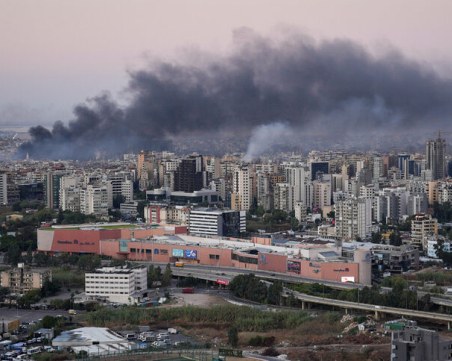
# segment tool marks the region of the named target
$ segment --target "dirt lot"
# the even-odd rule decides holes
[[[202,293],[186,294],[178,293],[173,296],[176,300],[175,305],[179,306],[186,305],[190,305],[204,307],[209,307],[215,305],[220,305],[228,303],[223,298],[214,294]]]

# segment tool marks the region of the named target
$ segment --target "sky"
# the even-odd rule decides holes
[[[147,62],[156,58],[176,62],[193,49],[201,49],[213,53],[227,53],[231,46],[234,31],[245,26],[260,34],[271,35],[286,29],[296,29],[316,39],[351,39],[375,53],[393,46],[408,57],[432,67],[443,76],[452,78],[452,24],[450,20],[452,1],[384,0],[375,1],[351,0],[163,0],[0,0],[0,125],[50,125],[59,119],[65,123],[71,119],[74,106],[107,90],[121,103],[129,78],[128,72],[143,68]]]

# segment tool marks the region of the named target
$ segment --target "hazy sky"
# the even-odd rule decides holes
[[[446,76],[452,75],[452,43],[449,38],[452,33],[452,1],[381,0],[375,1],[355,0],[168,0],[0,0],[0,124],[50,124],[59,119],[65,121],[71,119],[73,106],[108,89],[117,98],[128,81],[127,70],[142,67],[149,58],[177,59],[182,51],[194,47],[216,52],[227,52],[231,44],[233,30],[245,26],[265,35],[271,34],[281,28],[292,27],[303,31],[317,39],[348,38],[360,42],[374,51],[391,45],[418,61],[426,62]]]

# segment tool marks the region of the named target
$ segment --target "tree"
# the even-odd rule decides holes
[[[291,229],[293,230],[297,230],[299,227],[299,222],[297,218],[293,217],[291,219]]]
[[[171,267],[169,263],[168,263],[162,276],[161,282],[163,287],[166,287],[171,285],[172,275]]]
[[[389,241],[390,245],[396,246],[400,246],[402,243],[402,239],[400,234],[398,231],[394,231],[390,234]]]
[[[274,282],[269,286],[267,296],[267,301],[269,304],[278,305],[280,304],[280,299],[283,288],[282,284],[279,280]]]
[[[54,317],[47,315],[43,317],[42,322],[42,327],[45,328],[52,328],[56,326],[58,322],[58,319]]]
[[[261,217],[265,214],[265,211],[263,207],[262,206],[258,206],[256,209],[256,213],[255,211],[256,216]]]
[[[35,264],[40,267],[44,266],[48,266],[50,261],[50,256],[47,255],[47,254],[40,252],[39,252],[35,254],[33,259]]]
[[[437,257],[441,259],[443,261],[444,265],[448,267],[452,265],[452,252],[446,252],[444,249],[444,243],[445,241],[443,239],[439,238],[434,246],[436,253]]]
[[[21,260],[21,251],[18,244],[17,243],[13,243],[8,249],[6,255],[6,260],[9,264],[13,265],[17,265]]]
[[[41,289],[41,297],[46,297],[55,295],[60,289],[60,287],[57,283],[50,281],[47,277],[43,283],[43,285]]]
[[[228,330],[228,340],[229,344],[233,347],[237,347],[238,343],[238,329],[234,326]]]
[[[81,255],[78,261],[78,266],[79,270],[92,271],[93,271],[101,265],[101,261],[99,256],[94,254],[90,254],[86,255]]]
[[[380,232],[372,232],[371,237],[371,242],[374,243],[378,244],[382,243],[383,239],[382,240],[382,236]]]
[[[267,300],[267,287],[253,274],[248,274],[246,275],[239,275],[235,277],[229,284],[229,288],[233,294],[237,297],[247,299],[253,301],[262,303]]]
[[[120,204],[125,202],[126,198],[126,197],[121,194],[118,194],[113,197],[113,208],[118,209],[120,208]]]

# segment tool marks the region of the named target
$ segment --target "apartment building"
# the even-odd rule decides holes
[[[99,297],[104,298],[111,302],[126,304],[131,304],[139,302],[143,291],[147,289],[147,268],[145,266],[133,268],[107,267],[96,269],[96,272],[85,273],[85,290],[86,296],[93,297]]]
[[[1,272],[1,281],[0,285],[3,287],[9,288],[11,293],[16,294],[23,294],[29,291],[36,289],[41,289],[46,280],[52,281],[52,274],[51,270],[37,270],[26,268],[23,263],[19,263],[17,268],[14,268],[7,270]]]

